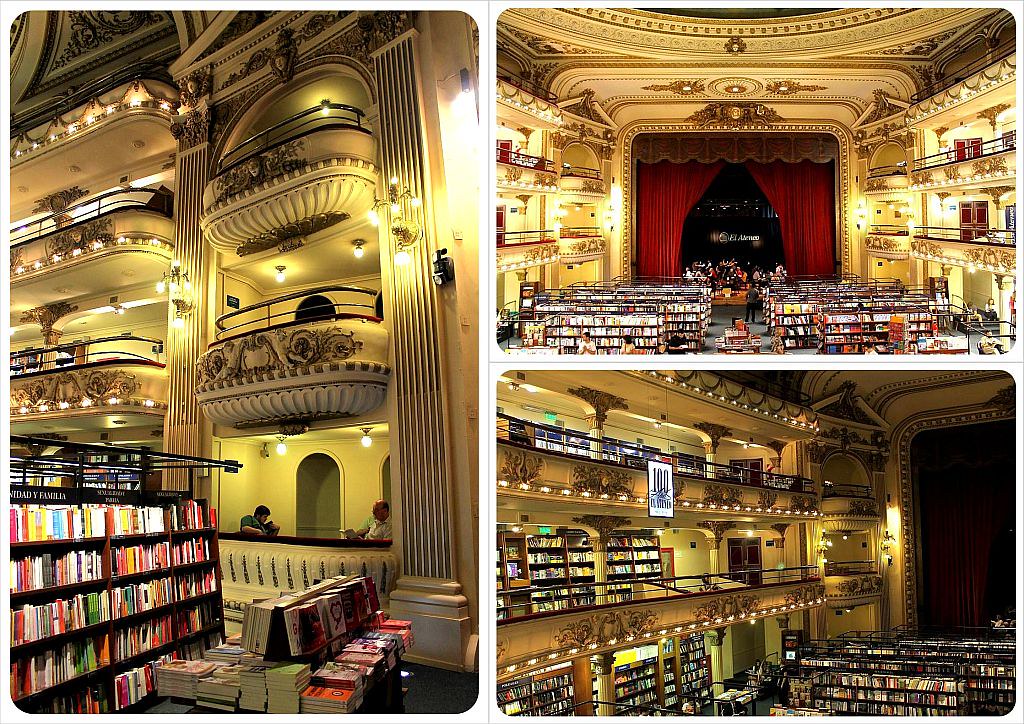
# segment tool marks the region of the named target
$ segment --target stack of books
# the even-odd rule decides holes
[[[366,676],[369,672],[365,667],[357,665],[350,665],[333,662],[327,662],[312,675],[311,683],[315,686],[322,686],[328,688],[349,690],[353,692],[353,699],[363,700],[364,686]],[[358,702],[351,705],[358,707]]]
[[[267,706],[267,690],[265,673],[271,666],[259,664],[242,664],[242,669],[239,675],[240,693],[238,704],[241,709],[253,711],[265,711]]]
[[[175,660],[161,663],[156,670],[158,693],[161,697],[177,697],[195,700],[198,694],[198,680],[211,676],[217,668],[215,664],[206,661],[186,660]]]
[[[240,675],[242,667],[236,665],[220,667],[210,676],[199,681],[197,687],[197,706],[227,711],[235,711],[238,705],[240,690]]]
[[[327,645],[327,636],[321,616],[321,607],[326,611],[326,606],[320,605],[315,600],[288,608],[284,611],[290,653],[295,656],[314,652]]]
[[[301,694],[300,713],[314,713],[347,714],[355,712],[361,704],[361,698],[357,699],[351,690],[339,688],[334,688],[317,685],[307,687]]]
[[[414,645],[414,639],[411,621],[394,619],[387,619],[380,624],[379,629],[380,633],[395,633],[401,636],[406,651]]]
[[[229,637],[228,641],[206,651],[203,658],[212,662],[231,665],[237,665],[245,652],[239,644],[231,642],[233,637]]]
[[[265,672],[267,693],[267,713],[300,713],[300,694],[309,684],[311,677],[310,667],[304,664],[285,662],[276,665]]]

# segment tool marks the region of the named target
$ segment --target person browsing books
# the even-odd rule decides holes
[[[597,354],[597,347],[595,342],[591,338],[589,332],[583,332],[581,336],[580,343],[578,347],[577,354],[583,355],[586,354]]]
[[[355,531],[346,531],[346,537],[356,537],[374,540],[392,539],[392,524],[390,518],[390,506],[386,500],[381,499],[374,502],[372,510],[372,515],[365,520],[362,527]]]
[[[269,520],[271,511],[266,505],[260,505],[255,508],[254,513],[243,517],[240,522],[240,532],[251,535],[270,536],[278,534],[280,530],[280,526]]]

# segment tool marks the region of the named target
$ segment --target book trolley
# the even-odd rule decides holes
[[[55,456],[11,454],[11,523],[11,695],[19,709],[35,713],[98,713],[137,710],[155,699],[155,665],[164,660],[197,658],[224,637],[216,513],[204,500],[190,500],[190,491],[146,491],[141,484],[154,473],[170,469],[206,470],[216,467],[237,471],[239,463],[165,454],[129,448],[68,444]],[[53,441],[14,436],[11,449],[39,450]],[[97,475],[117,474],[118,488],[100,487]]]

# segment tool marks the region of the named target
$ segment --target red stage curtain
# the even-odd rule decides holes
[[[995,472],[990,469],[979,471],[975,465],[956,464],[947,470],[920,477],[920,506],[925,588],[919,595],[924,603],[926,624],[945,627],[968,626],[987,626],[992,612],[986,611],[986,594],[989,588],[990,560],[998,531],[1006,521],[1008,507],[1004,496],[997,495],[991,485],[964,485],[973,477]],[[1001,571],[998,575],[1013,575],[1012,571]]]
[[[766,164],[748,161],[744,164],[778,215],[787,270],[790,275],[819,275],[830,276],[835,274],[835,179],[833,162],[820,164],[809,161],[794,163],[776,161]]]
[[[709,164],[694,161],[683,163],[663,161],[653,164],[639,163],[637,173],[637,212],[636,229],[637,273],[639,277],[677,277],[682,275],[681,262],[681,236],[686,217],[705,192],[725,163],[719,161]]]

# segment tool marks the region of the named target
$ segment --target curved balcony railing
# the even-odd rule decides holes
[[[600,227],[562,227],[559,231],[559,237],[563,239],[570,238],[583,238],[604,237]]]
[[[564,164],[560,175],[563,177],[571,177],[584,178],[598,180],[602,180],[601,170],[587,167],[572,166],[568,164]]]
[[[1003,45],[990,52],[983,57],[959,69],[949,76],[938,80],[911,95],[910,102],[914,104],[926,99],[969,78],[974,74],[990,66],[998,63],[1011,55],[1015,52],[1015,45],[1012,40],[1007,44]]]
[[[862,561],[829,561],[825,563],[824,570],[826,576],[846,576],[878,574],[878,562],[874,560],[864,560]]]
[[[546,158],[534,156],[498,146],[496,148],[496,159],[497,163],[508,165],[554,174],[556,171],[554,162]]]
[[[907,161],[903,161],[896,164],[874,167],[868,169],[867,179],[883,178],[892,176],[907,175]]]
[[[10,354],[10,369],[12,377],[21,377],[58,370],[78,369],[103,364],[130,362],[162,365],[160,358],[164,348],[164,340],[133,335],[118,335],[61,344],[56,346],[25,349]]]
[[[370,134],[370,130],[362,125],[365,114],[362,110],[350,105],[338,103],[326,103],[302,111],[240,142],[224,154],[219,162],[217,176],[257,155],[288,142],[319,131],[338,128],[345,128],[357,130]]]
[[[173,193],[159,189],[143,188],[139,189],[120,189],[108,192],[99,196],[11,229],[10,242],[13,249],[53,233],[69,231],[76,226],[117,212],[131,210],[154,212],[169,218],[172,214],[173,206]]]
[[[499,69],[497,75],[497,79],[516,87],[530,94],[539,99],[551,104],[556,103],[557,97],[538,84],[513,73]]]
[[[959,148],[952,148],[914,160],[914,171],[918,171],[936,168],[950,164],[980,159],[989,156],[1015,150],[1015,131],[1010,131],[1002,136]]]
[[[759,569],[740,572],[708,573],[693,576],[637,578],[569,585],[564,579],[551,579],[550,585],[517,587],[497,590],[498,625],[519,620],[551,617],[568,613],[575,615],[587,610],[615,606],[627,600],[650,600],[701,595],[718,595],[723,591],[746,590],[820,580],[818,566],[800,566],[785,568]],[[554,593],[541,599],[528,600],[534,593]],[[623,589],[631,589],[630,598],[624,599]]]
[[[215,320],[217,341],[211,343],[211,347],[229,339],[271,329],[278,329],[324,321],[354,319],[378,323],[382,321],[376,314],[376,300],[380,293],[375,290],[359,287],[340,285],[329,285],[291,293],[223,314]],[[327,298],[325,294],[348,295],[365,301],[347,301],[335,302]],[[296,308],[294,300],[303,300]],[[289,306],[285,311],[281,306]]]
[[[871,487],[866,485],[846,484],[838,484],[828,481],[824,481],[822,488],[822,498],[839,497],[849,497],[854,498],[875,499]]]
[[[891,236],[908,236],[909,232],[906,226],[893,224],[871,224],[869,233],[874,235]]]
[[[653,447],[607,438],[597,439],[575,431],[503,415],[496,416],[496,435],[498,442],[538,450],[550,454],[577,458],[646,472],[649,459],[670,464],[677,475],[741,486],[805,493],[814,493],[813,481],[803,477],[777,474],[738,466],[708,462],[704,457],[677,452],[667,453]]]
[[[536,230],[516,231],[512,232],[504,231],[497,233],[497,247],[525,246],[546,243],[553,243],[557,241],[555,230],[548,229],[546,230]]]
[[[1006,246],[1015,246],[1015,230],[999,229],[923,226],[915,228],[915,238],[951,242],[959,242],[985,245]]]

